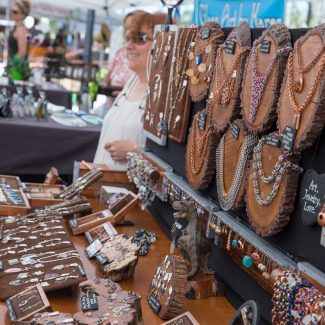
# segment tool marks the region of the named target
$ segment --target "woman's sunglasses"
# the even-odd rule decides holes
[[[126,42],[132,41],[134,43],[139,45],[143,45],[149,41],[152,41],[152,37],[151,39],[145,32],[139,32],[139,33],[132,31],[127,31],[125,38],[126,38]]]
[[[21,13],[17,10],[10,10],[11,14],[18,14]]]

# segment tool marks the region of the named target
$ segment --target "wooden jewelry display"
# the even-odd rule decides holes
[[[167,255],[162,260],[161,264],[155,271],[149,289],[147,298],[150,306],[157,315],[162,319],[170,319],[181,314],[183,307],[185,298],[187,278],[187,268],[185,260],[182,257],[174,255]]]
[[[59,311],[54,311],[56,312],[51,312],[39,313],[35,314],[33,318],[29,324],[38,325],[48,325],[52,324],[54,325],[58,324],[71,325],[75,325],[76,323],[74,319],[72,314],[57,312]]]
[[[112,324],[139,325],[143,324],[141,305],[141,297],[136,293],[132,291],[122,291],[121,287],[118,284],[107,278],[96,278],[94,279],[83,282],[79,285],[81,289],[85,294],[87,299],[87,295],[95,295],[95,299],[97,303],[96,306],[83,303],[88,301],[83,298],[82,305],[94,308],[92,309],[84,308],[84,310],[73,315],[78,324],[91,325],[103,324],[107,325]]]
[[[63,202],[63,200],[57,199],[58,195],[65,189],[65,185],[53,185],[33,183],[24,183],[24,191],[30,203],[32,209],[40,208],[46,205],[56,204]]]
[[[220,139],[220,135],[215,130],[212,124],[211,117],[211,105],[208,99],[207,107],[195,115],[189,132],[186,149],[186,157],[185,166],[187,179],[190,185],[197,189],[204,189],[210,184],[215,172],[215,151]]]
[[[106,223],[91,229],[89,231],[85,232],[85,235],[88,240],[90,244],[96,240],[98,239],[101,243],[105,243],[104,242],[118,234],[116,230],[110,222],[106,222]]]
[[[13,189],[17,190],[23,187],[23,184],[18,176],[4,175],[0,175],[0,183],[4,185],[4,184],[8,185]]]
[[[127,235],[121,235],[121,234],[107,240],[97,254],[96,259],[100,267],[101,271],[113,281],[117,282],[128,278],[133,276],[138,259],[137,253],[138,255],[139,246],[135,243],[132,242],[132,237],[128,237]]]
[[[235,210],[244,206],[244,198],[246,183],[249,173],[249,162],[252,155],[253,147],[258,143],[258,136],[250,133],[245,130],[244,123],[242,120],[235,120],[230,126],[221,139],[216,152],[216,177],[217,195],[220,207],[224,210]]]
[[[37,283],[37,285],[27,289],[6,300],[6,303],[11,321],[14,323],[26,320],[32,319],[35,314],[46,311],[51,313],[52,309],[41,285]]]
[[[171,71],[173,71],[169,85],[169,89],[167,101],[169,106],[168,119],[168,137],[173,140],[180,143],[185,141],[187,130],[189,115],[191,107],[191,100],[189,94],[189,78],[186,72],[189,66],[189,57],[191,52],[193,55],[194,40],[198,27],[196,26],[180,26],[178,33],[178,38],[172,64]]]
[[[276,119],[276,109],[286,64],[288,56],[292,49],[291,44],[291,37],[288,28],[284,25],[274,25],[264,31],[259,38],[255,40],[249,56],[247,60],[243,80],[241,97],[242,113],[245,124],[249,132],[260,133],[267,131],[272,126]]]
[[[323,24],[312,29],[296,41],[293,53],[291,53],[288,59],[286,74],[282,86],[281,93],[281,97],[278,103],[278,130],[283,134],[284,138],[291,136],[293,144],[292,151],[300,151],[312,146],[315,140],[320,134],[324,124],[325,118],[325,80],[324,76],[325,58],[325,25]]]
[[[257,234],[264,236],[270,236],[279,232],[286,226],[290,219],[290,216],[293,210],[298,183],[298,177],[302,169],[298,166],[299,158],[297,154],[285,152],[282,148],[267,143],[266,137],[263,137],[258,143],[254,150],[252,166],[250,170],[246,195],[246,210],[251,224]],[[279,140],[279,136],[274,135],[270,136],[275,140]]]
[[[184,313],[162,324],[163,325],[200,325],[199,323],[190,312],[189,313],[188,311]]]
[[[209,97],[212,99],[212,120],[215,127],[218,132],[224,132],[232,121],[240,116],[241,110],[241,104],[240,97],[242,84],[242,80],[246,59],[249,53],[251,42],[251,33],[250,28],[247,22],[242,22],[238,27],[234,28],[223,45],[218,48],[216,58],[214,76],[211,85]]]
[[[173,71],[172,58],[174,57],[175,49],[175,43],[177,42],[178,32],[178,26],[174,25],[156,25],[155,27],[154,36],[150,58],[149,68],[148,89],[146,100],[146,107],[144,115],[144,132],[147,137],[158,144],[162,145],[166,144],[168,128],[169,102],[165,100],[168,96],[169,84]]]
[[[110,186],[121,186],[122,183],[125,188],[131,191],[135,192],[135,187],[129,181],[125,171],[118,171],[109,169],[105,164],[98,164],[82,161],[81,162],[75,161],[73,169],[73,178],[74,180],[84,175],[90,171],[90,170],[100,168],[102,173],[102,177],[98,179],[91,184],[80,193],[87,197],[98,197],[101,191],[101,187],[105,185]]]
[[[196,35],[194,49],[188,53],[189,64],[189,68],[186,73],[190,80],[190,94],[192,101],[197,102],[201,101],[206,97],[209,90],[214,68],[215,52],[217,48],[224,40],[225,36],[219,24],[215,22],[209,22],[202,25]]]
[[[79,218],[70,220],[69,223],[72,229],[72,234],[77,235],[83,233],[90,230],[95,227],[103,224],[109,222],[114,225],[118,223],[124,219],[125,215],[137,206],[139,202],[139,197],[132,192],[129,191],[113,205],[108,209],[98,212]]]

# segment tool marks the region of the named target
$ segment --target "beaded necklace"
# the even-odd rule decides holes
[[[236,68],[242,55],[251,48],[246,46],[240,48],[236,54],[234,55],[232,63],[230,68],[228,74],[226,74],[222,55],[223,47],[219,47],[217,51],[216,64],[218,73],[216,73],[216,81],[214,89],[212,94],[217,94],[213,98],[213,104],[227,105],[231,98],[232,98],[235,84],[237,75],[237,71]]]
[[[258,140],[258,136],[253,134],[249,134],[245,136],[240,150],[238,163],[235,171],[231,185],[228,191],[224,188],[224,156],[225,134],[222,138],[218,147],[216,151],[216,179],[217,193],[219,202],[222,209],[227,211],[231,209],[236,199],[239,189],[241,185],[245,170],[247,160],[253,148],[256,144]]]
[[[325,48],[323,48],[322,51],[323,55],[321,56],[317,55],[312,61],[313,65],[310,64],[306,67],[310,70],[317,62],[319,58],[321,60],[314,79],[313,83],[308,92],[302,104],[298,105],[294,95],[294,91],[300,94],[300,87],[298,88],[296,84],[298,82],[293,83],[293,55],[294,54],[290,53],[288,61],[288,84],[289,98],[290,104],[294,112],[293,123],[294,128],[297,130],[299,129],[301,113],[307,106],[310,102],[316,90],[320,83],[322,77],[325,64],[325,53],[323,53]],[[303,68],[299,68],[299,70]],[[299,67],[299,62],[298,65]]]
[[[285,173],[289,168],[299,173],[302,173],[302,168],[288,160],[288,157],[292,155],[292,153],[286,153],[279,156],[276,164],[270,176],[266,176],[263,169],[262,160],[262,148],[265,138],[263,137],[258,143],[254,149],[253,160],[253,179],[254,191],[256,199],[259,204],[264,206],[271,204],[277,193],[280,186],[280,184]],[[268,196],[264,199],[262,198],[261,193],[259,186],[259,180],[263,182],[264,184],[268,184],[274,181],[274,184],[271,191]]]
[[[255,119],[257,111],[261,101],[262,97],[264,91],[269,77],[273,69],[275,62],[279,56],[292,50],[292,47],[286,47],[277,49],[270,61],[268,65],[264,74],[259,75],[257,71],[257,55],[256,50],[259,43],[256,39],[253,44],[252,53],[252,82],[251,99],[249,115],[249,121],[252,123]]]

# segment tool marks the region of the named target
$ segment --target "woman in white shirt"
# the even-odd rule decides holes
[[[143,134],[143,119],[145,104],[145,96],[147,88],[147,78],[146,67],[149,54],[151,48],[154,29],[154,25],[164,23],[166,16],[162,14],[152,14],[144,12],[137,12],[132,17],[132,28],[126,32],[126,47],[128,63],[129,68],[136,73],[127,83],[116,99],[113,105],[107,113],[105,117],[97,149],[94,160],[95,163],[103,163],[113,170],[126,170],[126,156],[128,152],[135,151],[144,146],[145,138]]]

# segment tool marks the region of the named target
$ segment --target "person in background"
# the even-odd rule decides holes
[[[27,0],[16,0],[12,2],[10,12],[11,18],[15,23],[14,28],[10,31],[8,39],[8,55],[10,60],[13,56],[17,56],[21,58],[26,59],[28,55],[28,29],[24,26],[23,22],[26,17],[29,13],[30,9],[30,2]]]
[[[163,24],[166,19],[166,15],[162,14],[152,14],[145,12],[137,12],[132,15],[132,22],[126,31],[126,53],[128,66],[134,73],[117,97],[113,105],[105,116],[101,133],[97,149],[94,160],[95,163],[105,163],[110,169],[117,170],[126,170],[126,156],[128,152],[134,152],[144,146],[145,140],[143,132],[143,119],[145,103],[145,97],[147,89],[147,62],[152,44],[154,29],[155,24]]]

